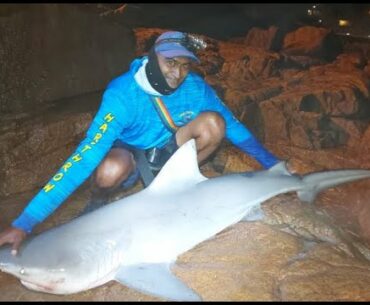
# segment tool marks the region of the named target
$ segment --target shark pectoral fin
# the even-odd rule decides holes
[[[175,301],[200,301],[201,299],[198,295],[175,276],[172,273],[168,264],[139,264],[137,265],[121,267],[115,277],[115,280],[131,288],[137,289],[139,291],[163,298]]]

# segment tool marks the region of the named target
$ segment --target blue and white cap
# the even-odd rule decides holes
[[[188,57],[195,61],[199,62],[198,57],[191,51],[186,46],[186,41],[187,37],[185,33],[180,32],[176,31],[170,31],[163,33],[156,39],[154,47],[156,53],[158,53],[165,57],[169,58],[178,57]]]

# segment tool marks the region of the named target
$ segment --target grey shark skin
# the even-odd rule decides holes
[[[29,238],[23,243],[17,256],[13,257],[8,246],[0,250],[0,270],[15,276],[29,289],[56,294],[71,294],[97,287],[109,281],[114,280],[144,293],[171,300],[197,301],[201,299],[198,294],[172,274],[170,268],[179,255],[191,249],[198,244],[212,237],[224,229],[240,221],[254,211],[264,201],[278,194],[294,191],[304,200],[312,201],[321,190],[347,182],[370,177],[370,170],[340,170],[312,173],[302,177],[290,174],[282,161],[270,169],[240,174],[230,174],[208,179],[200,173],[197,161],[195,141],[191,140],[179,148],[148,187],[137,193],[112,203],[90,213],[74,219],[69,222]]]

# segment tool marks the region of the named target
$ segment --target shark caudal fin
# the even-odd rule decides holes
[[[304,188],[297,192],[300,200],[311,203],[313,202],[318,193],[325,189],[336,186],[341,184],[363,179],[370,178],[370,170],[354,169],[346,169],[342,170],[334,170],[322,172],[313,173],[305,175],[302,179],[304,184]]]
[[[208,179],[200,173],[197,158],[197,153],[195,141],[193,138],[182,145],[171,157],[163,167],[151,184],[147,188],[152,191],[171,192],[177,192],[187,188],[192,185]]]

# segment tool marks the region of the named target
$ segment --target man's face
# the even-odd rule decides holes
[[[159,66],[164,77],[168,85],[173,89],[175,89],[180,86],[180,85],[188,74],[189,73],[192,61],[190,58],[184,57],[179,57],[167,58],[159,54],[157,54]]]

